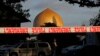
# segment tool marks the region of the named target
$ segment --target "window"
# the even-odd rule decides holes
[[[35,46],[35,44],[33,43],[29,43],[29,47],[32,48],[36,47]]]
[[[33,43],[28,42],[30,43],[24,43],[19,47],[22,48],[34,48],[35,46],[35,44]]]
[[[23,43],[20,47],[21,48],[27,48],[28,47],[27,43]]]
[[[48,47],[48,44],[46,43],[38,43],[38,46],[41,47]]]

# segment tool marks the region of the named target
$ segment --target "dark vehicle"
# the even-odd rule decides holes
[[[53,56],[100,56],[100,46],[98,45],[83,45],[85,46],[81,45],[83,46],[78,45],[75,45],[71,46],[63,48],[58,48],[55,50],[54,51],[52,55]]]
[[[71,46],[62,48],[64,47],[57,47],[53,52],[52,56],[75,56],[73,55],[77,54],[78,51],[82,48],[84,47],[82,46],[75,45]]]

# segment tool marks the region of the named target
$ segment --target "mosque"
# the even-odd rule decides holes
[[[49,8],[46,9],[38,14],[35,19],[33,25],[33,27],[63,27],[64,25],[64,23],[61,16],[57,13],[51,9]],[[42,33],[38,35],[37,36],[38,40],[50,42],[48,43],[52,44],[50,45],[54,47],[59,45],[62,46],[64,45],[65,46],[68,41],[70,43],[66,45],[75,44],[80,40],[74,36],[78,35],[77,34],[69,33]],[[56,41],[56,45],[55,43]]]
[[[52,46],[55,45],[53,46],[60,45],[61,46],[66,45],[64,46],[72,44],[77,44],[78,42],[79,41],[80,41],[77,37],[77,35],[83,36],[88,37],[82,40],[84,41],[81,41],[81,45],[82,44],[92,44],[90,43],[95,44],[96,42],[95,37],[93,33],[92,34],[90,33],[86,34],[88,33],[47,33],[49,34],[45,33],[46,34],[42,33],[44,34],[40,33],[42,34],[37,35],[37,38],[40,40],[49,42]],[[64,25],[64,23],[61,16],[57,13],[51,9],[49,8],[46,9],[38,14],[34,20],[33,25],[33,27],[63,27]],[[55,40],[56,38],[56,43],[57,41],[56,45],[54,44]],[[91,39],[91,40],[88,39],[92,38]],[[80,38],[82,38],[81,36]]]

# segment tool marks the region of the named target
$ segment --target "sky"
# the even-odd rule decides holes
[[[24,9],[30,9],[29,14],[30,12],[30,15],[29,20],[32,22],[22,23],[21,26],[24,27],[33,27],[33,22],[35,18],[39,13],[47,8],[51,8],[52,10],[56,12],[60,15],[61,15],[62,19],[64,23],[64,26],[81,26],[82,24],[86,24],[84,25],[89,26],[89,19],[92,18],[93,18],[98,14],[100,7],[89,8],[85,7],[79,7],[79,5],[77,4],[72,5],[74,4],[68,4],[68,3],[64,1],[54,0],[27,0],[26,2],[22,2],[23,8]]]

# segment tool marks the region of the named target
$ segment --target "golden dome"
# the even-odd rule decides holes
[[[62,27],[63,26],[63,22],[61,16],[52,10],[48,8],[46,9],[37,15],[34,21],[34,24],[32,24],[36,27],[39,27],[45,25],[45,23],[55,23],[57,26]]]

